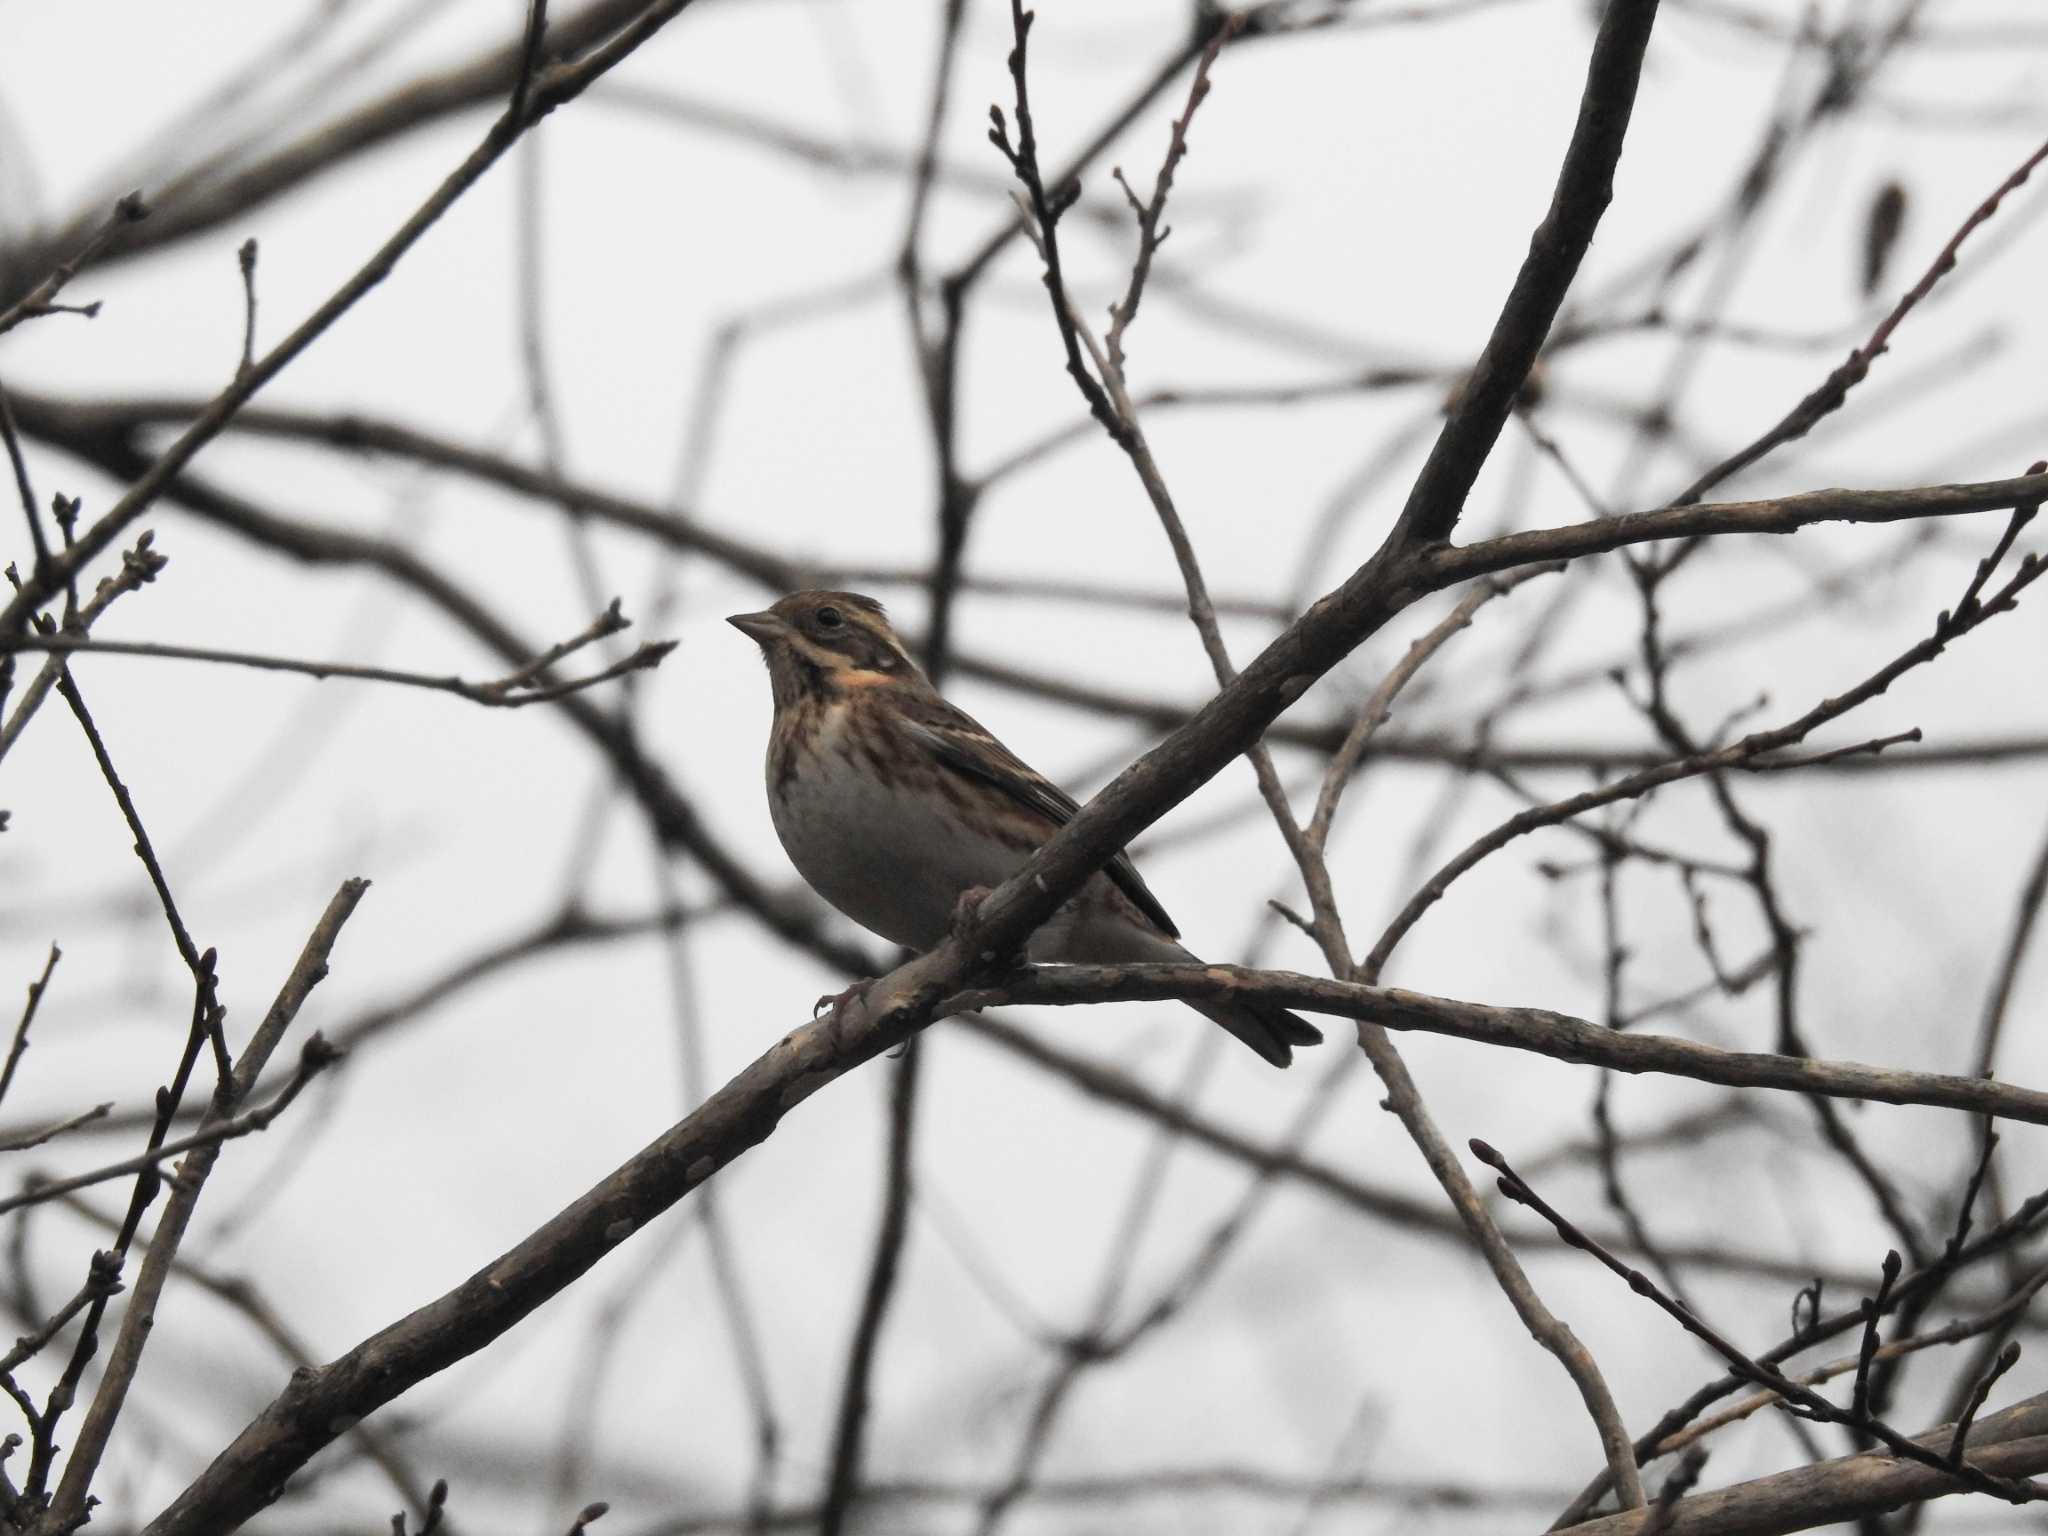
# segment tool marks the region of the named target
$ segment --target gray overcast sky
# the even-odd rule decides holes
[[[516,233],[537,198],[546,362],[566,470],[819,567],[911,567],[933,554],[932,460],[901,304],[902,171],[836,172],[763,142],[760,123],[842,151],[914,156],[926,110],[938,7],[880,0],[705,0],[587,97],[547,120],[260,402],[393,418],[530,462],[542,450],[526,404]],[[1379,541],[1542,216],[1583,76],[1589,9],[1577,0],[1339,8],[1347,24],[1226,51],[1169,220],[1175,233],[1131,341],[1140,389],[1321,383],[1369,367],[1414,366],[1431,382],[1280,406],[1162,410],[1148,420],[1218,595],[1278,600],[1331,587]],[[438,694],[137,660],[80,666],[201,944],[218,944],[233,1034],[257,1018],[337,879],[376,881],[302,1027],[330,1030],[545,918],[585,867],[589,904],[637,913],[662,899],[634,812],[590,812],[606,777],[585,743],[544,708],[487,712]],[[695,929],[678,968],[642,939],[536,962],[366,1046],[208,1190],[209,1262],[252,1275],[327,1357],[455,1283],[677,1119],[844,980],[728,916]],[[1229,1461],[1319,1475],[1335,1456],[1383,1474],[1576,1487],[1598,1465],[1578,1401],[1462,1249],[1334,1211],[1298,1187],[1281,1191],[1214,1284],[1160,1340],[1092,1383],[1062,1420],[1048,1467],[1065,1474]],[[2022,3],[1929,6],[1925,44],[1906,51],[1848,117],[1800,137],[1743,237],[1711,242],[1674,293],[1677,316],[1711,313],[1770,334],[1712,350],[1679,394],[1674,437],[1633,464],[1622,415],[1655,399],[1677,347],[1668,330],[1585,347],[1547,370],[1543,424],[1612,511],[1651,506],[1764,428],[1868,331],[1856,277],[1868,201],[1888,178],[1912,194],[1891,297],[2048,128],[2048,29]],[[1149,1132],[943,1026],[933,1037],[916,1161],[931,1193],[915,1231],[877,1403],[871,1465],[881,1475],[986,1478],[1008,1464],[1040,1355],[999,1295],[1041,1326],[1074,1327]],[[0,236],[12,241],[235,144],[239,154],[308,133],[423,71],[513,37],[520,7],[338,6],[317,47],[290,42],[313,8],[232,2],[0,8]],[[423,1417],[421,1464],[472,1467],[456,1495],[470,1528],[553,1528],[552,1458],[579,1412],[585,1366],[616,1349],[590,1462],[565,1507],[610,1497],[618,1530],[743,1499],[752,1461],[742,1352],[722,1311],[701,1230],[678,1212],[483,1357],[428,1384],[398,1412]],[[1744,789],[1769,816],[1807,950],[1808,1021],[1826,1054],[1958,1072],[2012,894],[2040,833],[2039,763],[1968,774],[1837,775]],[[187,999],[127,839],[81,742],[53,707],[0,770],[0,988],[30,977],[53,938],[67,953],[6,1114],[9,1124],[112,1099],[145,1104],[181,1037]],[[95,271],[70,296],[105,302],[92,323],[55,317],[0,340],[0,379],[39,394],[204,398],[231,376],[242,343],[237,245],[259,240],[259,343],[274,342],[345,278],[473,145],[486,119],[469,111],[408,134],[192,240]],[[1967,248],[1963,268],[1901,332],[1855,406],[1725,495],[1998,478],[2044,451],[2040,210],[2031,186]],[[717,1183],[784,1435],[784,1490],[808,1498],[827,1455],[845,1340],[872,1239],[886,1076],[837,1085]],[[1953,602],[1990,526],[1822,531],[1713,553],[1686,575],[1668,625],[1687,633],[1780,603],[1815,616],[1684,672],[1684,710],[1703,730],[1760,695],[1783,718],[1873,669]],[[1670,5],[1659,27],[1614,202],[1576,291],[1611,319],[1606,296],[1677,233],[1715,217],[1779,106],[1816,91],[1818,63],[1729,14]],[[371,533],[453,571],[536,646],[591,616],[562,519],[475,481],[231,435],[198,464],[202,475],[319,526]],[[768,688],[750,645],[719,621],[773,594],[602,528],[589,539],[600,595],[681,648],[639,690],[638,728],[708,823],[767,878],[789,880],[759,785]],[[103,633],[482,676],[504,669],[426,604],[359,569],[312,573],[160,508],[149,520],[172,561]],[[1598,911],[1588,882],[1551,884],[1535,869],[1586,850],[1558,833],[1477,873],[1402,949],[1389,980],[1451,995],[1601,1015]],[[1885,1241],[1860,1192],[1816,1155],[1796,1102],[1713,1144],[1715,1178],[1647,1158],[1640,1174],[1667,1240],[1870,1272]],[[1158,526],[1119,454],[1086,433],[987,491],[972,532],[974,578],[1095,579],[1171,596],[1178,581]],[[1242,763],[1150,835],[1147,877],[1208,957],[1321,970],[1312,946],[1262,910],[1299,899]],[[1171,605],[1144,611],[970,592],[957,614],[961,650],[1095,688],[1193,702],[1213,686],[1193,629]],[[143,1410],[162,1444],[121,1463],[123,1510],[149,1511],[278,1386],[283,1370],[244,1326],[175,1288]],[[1027,245],[1013,241],[978,298],[962,358],[962,461],[976,475],[1080,416]],[[1184,36],[1181,5],[1046,1],[1033,39],[1033,98],[1049,161],[1061,161]],[[1435,771],[1382,769],[1357,787],[1332,846],[1356,942],[1377,933],[1427,869],[1413,867],[1424,829],[1439,860],[1522,802],[1481,780],[1447,811]],[[1825,745],[1920,726],[1931,745],[2048,727],[2040,603],[1903,684]],[[1452,1140],[1535,1152],[1583,1129],[1590,1074],[1418,1038],[1406,1049]],[[943,272],[1008,216],[989,102],[1009,100],[1007,12],[969,0],[925,251]],[[1605,1365],[1632,1428],[1703,1379],[1709,1362],[1590,1264],[1537,1251],[1532,1274]],[[1157,735],[964,675],[951,691],[1045,771],[1087,792]],[[1396,726],[1463,736],[1540,604],[1541,585],[1490,611],[1402,706]],[[1168,1088],[1181,1077],[1193,1016],[1169,1004],[1026,1016],[1031,1028]],[[1375,1187],[1435,1202],[1426,1172],[1358,1066],[1309,1145]],[[1470,515],[1473,535],[1588,515],[1558,467],[1511,426]],[[1241,1169],[1182,1154],[1131,1293],[1149,1297],[1236,1198]],[[1232,1127],[1272,1136],[1349,1047],[1334,1041],[1285,1076],[1218,1057],[1201,1102]],[[1632,885],[1634,987],[1652,998],[1700,979],[1687,909],[1670,883]],[[1968,1130],[1927,1110],[1854,1117],[1917,1198],[1948,1189]],[[1620,568],[1602,568],[1545,659],[1545,674],[1631,657],[1637,614]],[[1527,740],[1650,745],[1627,701],[1592,687],[1517,718]],[[1064,227],[1075,293],[1092,316],[1122,290],[1129,225],[1076,215]],[[1147,187],[1185,87],[1176,83],[1085,177],[1088,205],[1120,209],[1110,164]],[[1336,719],[1441,607],[1406,615],[1296,711]],[[1792,1285],[1697,1277],[1698,1293],[1757,1344],[1777,1336]],[[1144,1529],[1286,1529],[1293,1506],[1143,1506]],[[1662,800],[1641,829],[1736,858],[1703,792]],[[1717,1450],[1717,1480],[1759,1475],[1798,1457],[1768,1426]],[[1695,1084],[1615,1091],[1624,1124],[1652,1124],[1716,1096]],[[52,1216],[36,1256],[47,1294],[76,1283],[85,1229]],[[1731,1046],[1766,1049],[1762,1013],[1714,1007],[1670,1027]],[[84,497],[89,517],[118,489],[32,443],[36,481]],[[2048,1083],[2048,1048],[2016,1028],[2000,1074]],[[390,1492],[358,1471],[329,1510],[387,1519]],[[2038,1136],[2009,1137],[2009,1189],[2048,1174]],[[335,62],[416,13],[425,19],[326,85]],[[1604,1222],[1597,1177],[1558,1179],[1561,1200]],[[39,1168],[81,1168],[128,1143],[34,1154]],[[1265,618],[1227,622],[1240,661],[1276,632]],[[709,451],[686,451],[692,415],[721,389]],[[1731,902],[1720,939],[1731,955],[1761,941]],[[722,376],[705,373],[720,326],[745,322]],[[1302,571],[1311,531],[1333,504],[1351,507]],[[1791,26],[1805,7],[1760,0],[1739,12]],[[255,59],[250,91],[190,117]],[[923,605],[901,584],[880,590],[911,629]],[[1048,1505],[1020,1528],[1083,1529]]]

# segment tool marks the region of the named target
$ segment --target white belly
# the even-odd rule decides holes
[[[894,785],[858,768],[828,744],[791,776],[785,795],[770,794],[771,815],[779,837],[795,868],[818,893],[850,919],[887,940],[921,950],[943,938],[961,894],[972,887],[996,887],[1020,866],[1029,852],[971,830],[958,816],[950,802],[932,791]]]

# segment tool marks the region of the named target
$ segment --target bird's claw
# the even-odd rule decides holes
[[[813,1015],[814,1020],[829,1009],[835,1023],[849,1004],[863,999],[876,978],[865,978],[855,982],[840,992],[821,995],[814,1004]]]

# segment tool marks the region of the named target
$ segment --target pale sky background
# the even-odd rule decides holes
[[[673,493],[715,329],[874,276],[859,300],[752,342],[735,360],[710,461],[685,467],[708,524],[820,564],[912,564],[933,550],[929,446],[897,289],[888,279],[907,210],[903,178],[845,176],[652,113],[635,91],[743,110],[836,142],[915,148],[926,110],[937,6],[899,0],[706,0],[538,134],[547,345],[569,469],[577,477],[661,501]],[[1228,52],[1178,184],[1160,281],[1131,338],[1139,388],[1319,380],[1370,365],[1469,363],[1548,199],[1592,34],[1580,0],[1501,2],[1431,25],[1356,25]],[[593,906],[640,912],[659,898],[639,817],[616,812],[591,848],[597,763],[547,708],[487,712],[445,695],[137,660],[79,666],[198,941],[218,945],[232,1034],[264,1009],[328,895],[345,874],[375,881],[298,1029],[334,1031],[454,961],[542,918],[581,856],[595,860]],[[686,947],[703,1076],[686,1084],[663,950],[646,940],[572,952],[507,974],[366,1048],[262,1140],[223,1157],[191,1252],[249,1276],[328,1358],[473,1272],[657,1134],[844,981],[726,917],[705,922]],[[1186,1316],[1114,1370],[1088,1378],[1053,1442],[1053,1475],[1232,1462],[1316,1476],[1343,1453],[1351,1470],[1576,1489],[1598,1445],[1562,1374],[1463,1249],[1283,1190]],[[1724,246],[1678,292],[1733,280],[1729,317],[1821,348],[1723,348],[1700,370],[1681,418],[1708,451],[1746,442],[1812,388],[1882,309],[1856,286],[1863,210],[1889,177],[1910,188],[1892,296],[2048,129],[2048,30],[2023,0],[1926,7],[1935,36],[1881,76],[1868,110],[1803,140],[1731,267]],[[750,1422],[700,1231],[662,1269],[623,1323],[600,1318],[682,1219],[644,1234],[498,1346],[403,1399],[409,1451],[467,1530],[551,1531],[560,1426],[587,1411],[576,1383],[599,1335],[618,1352],[595,1424],[596,1456],[565,1507],[610,1498],[607,1536],[738,1506],[750,1468]],[[1991,963],[2042,830],[2040,762],[1957,772],[1787,777],[1738,787],[1775,836],[1804,955],[1806,1025],[1826,1055],[1964,1071]],[[51,706],[0,770],[0,998],[39,970],[51,939],[66,951],[6,1109],[7,1124],[148,1100],[185,1027],[184,982],[127,836],[62,706]],[[260,341],[275,341],[345,278],[469,149],[489,119],[466,112],[209,233],[79,279],[96,321],[53,318],[0,341],[0,380],[53,396],[206,395],[230,377],[241,346],[237,246],[257,236]],[[152,181],[206,146],[166,127],[301,18],[296,6],[0,5],[0,233],[10,238]],[[1722,491],[1729,496],[2016,475],[2046,452],[2040,213],[2031,185],[1966,249],[1962,270],[1903,329],[1844,417]],[[916,1164],[1032,1317],[1074,1327],[1085,1314],[1146,1128],[943,1026],[932,1031]],[[716,1184],[762,1332],[793,1502],[814,1498],[871,1241],[888,1087],[878,1063],[810,1101]],[[530,459],[513,252],[523,173],[509,158],[261,402],[364,410]],[[1309,528],[1369,455],[1433,410],[1440,386],[1279,408],[1161,412],[1147,426],[1218,594],[1283,597]],[[486,677],[504,669],[422,604],[364,573],[294,569],[169,507],[151,517],[166,574],[123,600],[105,635],[217,645]],[[470,482],[230,436],[196,467],[279,512],[413,542],[542,644],[589,614],[556,514]],[[1007,1465],[1045,1363],[922,1212],[886,1343],[869,1464],[876,1475],[989,1478]],[[1578,291],[1599,292],[1675,229],[1721,205],[1773,102],[1813,87],[1812,60],[1787,70],[1779,44],[1675,5],[1659,25],[1615,199]],[[768,687],[750,645],[720,621],[773,595],[701,560],[680,565],[680,607],[643,633],[681,647],[644,683],[640,725],[720,837],[779,882],[788,878],[759,785]],[[1873,1276],[1886,1241],[1862,1193],[1817,1156],[1809,1114],[1630,1165],[1659,1233]],[[1561,833],[1484,866],[1402,948],[1389,980],[1458,997],[1598,1014],[1602,992],[1591,881],[1552,884],[1537,861],[1585,856]],[[1701,729],[1766,692],[1772,722],[1862,678],[1948,606],[1995,526],[1963,521],[1868,573],[1826,618],[1681,672],[1684,707]],[[1171,594],[1177,579],[1155,520],[1108,442],[1092,436],[990,492],[973,532],[971,576],[1087,577]],[[133,1442],[104,1489],[112,1518],[158,1508],[284,1382],[249,1330],[173,1287],[144,1373]],[[1173,613],[968,596],[961,648],[1092,686],[1197,701],[1212,685],[1193,627]],[[967,335],[963,464],[971,474],[1076,418],[1034,264],[1023,242],[1002,257]],[[1259,815],[1171,844],[1174,829],[1247,805],[1250,772],[1236,764],[1157,828],[1146,876],[1207,957],[1236,959],[1270,895],[1298,899],[1284,848]],[[2048,728],[2038,595],[1814,745],[1920,727],[1930,744]],[[1049,161],[1058,162],[1182,36],[1184,8],[1045,0],[1032,49],[1034,105]],[[1586,1124],[1589,1072],[1446,1041],[1401,1042],[1453,1141],[1476,1135],[1532,1157]],[[1531,1274],[1582,1335],[1636,1430],[1713,1372],[1696,1345],[1584,1259],[1531,1250]],[[1819,573],[1906,550],[1910,529],[1836,528],[1698,560],[1674,589],[1674,631],[1799,599]],[[1417,883],[1412,850],[1440,770],[1382,769],[1352,791],[1332,867],[1362,946]],[[294,59],[251,109],[288,139],[423,69],[516,34],[512,0],[457,0],[338,97],[305,104],[320,57]],[[1598,486],[1612,488],[1623,438],[1601,406],[1646,403],[1672,346],[1665,335],[1574,353],[1543,418]],[[1151,743],[1130,729],[982,683],[952,693],[1016,749],[1078,792]],[[1203,1026],[1167,1005],[1020,1015],[1032,1027],[1166,1089]],[[1396,718],[1399,728],[1454,731],[1495,693],[1536,587],[1489,610]],[[1429,1198],[1434,1187],[1361,1070],[1313,1141],[1318,1154],[1378,1186]],[[987,178],[989,101],[1008,101],[1005,9],[969,0],[944,158]],[[1347,1048],[1343,1028],[1281,1075],[1225,1044],[1202,1096],[1214,1118],[1273,1133]],[[1969,1126],[1931,1110],[1850,1116],[1927,1210],[1967,1169]],[[1294,1530],[1287,1503],[1026,1507],[1016,1530]],[[1132,1293],[1148,1297],[1235,1197],[1242,1175],[1183,1152]],[[1476,537],[1512,514],[1524,527],[1587,515],[1512,426],[1472,501]],[[1700,979],[1676,883],[1628,880],[1639,1001]],[[1636,611],[1619,568],[1602,570],[1545,673],[1629,652]],[[1585,689],[1516,724],[1515,740],[1648,744],[1612,689]],[[1696,1279],[1697,1296],[1747,1344],[1782,1333],[1792,1284]],[[994,190],[943,190],[932,207],[928,262],[947,271],[1004,215]],[[1440,609],[1413,612],[1297,707],[1306,720],[1340,714]],[[1336,585],[1385,530],[1427,437],[1372,491],[1309,591]],[[1118,292],[1131,246],[1076,218],[1065,227],[1074,285],[1095,314]],[[2002,1075],[2048,1085],[2041,964],[2014,999]],[[598,532],[603,591],[639,620],[661,578],[643,542]],[[39,1217],[34,1254],[46,1296],[69,1294],[92,1244],[68,1217]],[[1698,788],[1671,794],[1642,834],[1735,857]],[[1110,163],[1148,186],[1180,87],[1084,178],[1105,199]],[[1695,1085],[1620,1081],[1623,1125],[1652,1124],[1715,1095]],[[1800,1459],[1769,1423],[1726,1438],[1714,1482]],[[1383,1507],[1330,1516],[1326,1528],[1498,1529],[1485,1517]],[[1765,1049],[1763,999],[1659,1026]],[[396,1504],[382,1482],[354,1470],[320,1507],[380,1530]],[[35,475],[103,511],[116,488],[33,444]],[[121,1156],[139,1134],[18,1155],[16,1176]],[[1485,783],[1436,847],[1437,861],[1517,807]],[[2044,1142],[2008,1131],[2009,1188],[2048,1183]],[[1668,454],[1618,505],[1655,506],[1692,476]],[[1611,1224],[1585,1169],[1545,1191],[1593,1225]],[[337,36],[364,38],[404,7],[361,0]],[[1950,1501],[1931,1528],[1990,1529],[1997,1510]],[[1266,954],[1319,971],[1313,947],[1283,926]],[[875,1529],[967,1528],[958,1512],[914,1512]],[[1746,909],[1724,902],[1724,947],[1757,941]],[[922,605],[908,588],[878,593],[915,629]],[[1226,626],[1240,662],[1274,632]],[[1257,337],[1221,317],[1233,305],[1272,322]],[[1552,795],[1587,782],[1565,773],[1532,780]]]

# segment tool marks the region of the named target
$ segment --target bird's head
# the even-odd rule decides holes
[[[790,594],[760,612],[731,615],[727,621],[757,642],[769,671],[777,709],[806,697],[831,697],[846,689],[894,682],[918,676],[917,670],[878,602],[864,595],[842,591],[818,590]]]

